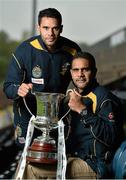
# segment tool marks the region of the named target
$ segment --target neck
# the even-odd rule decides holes
[[[47,46],[48,51],[53,52],[56,50],[56,45],[52,45],[54,46]]]
[[[92,92],[92,89],[98,85],[97,80],[95,79],[93,79],[91,83],[86,87],[83,89],[77,88],[73,82],[72,83],[72,88],[74,89],[75,88],[78,93],[81,94],[85,95],[89,93],[91,90]]]
[[[80,94],[84,91],[81,89],[77,89],[77,90],[79,93]]]
[[[54,52],[55,48],[54,46],[47,46],[48,51],[53,52]]]

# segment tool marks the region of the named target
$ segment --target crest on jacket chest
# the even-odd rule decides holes
[[[36,65],[32,70],[32,76],[35,78],[40,78],[42,75],[42,70],[40,66]]]

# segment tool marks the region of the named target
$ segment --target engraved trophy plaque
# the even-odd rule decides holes
[[[42,135],[34,139],[32,144],[28,149],[27,156],[27,160],[31,162],[46,163],[50,164],[58,162],[57,161],[57,157],[56,144],[55,140],[51,137],[50,137],[49,133],[53,128],[57,128],[58,124],[58,117],[59,109],[59,105],[61,101],[65,95],[58,93],[50,93],[38,92],[34,92],[35,98],[36,96],[37,106],[37,115],[34,121],[33,120],[34,127],[42,131]]]

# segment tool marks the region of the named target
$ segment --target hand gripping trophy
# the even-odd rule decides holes
[[[60,179],[64,179],[66,168],[65,144],[64,135],[64,125],[62,120],[66,115],[66,114],[59,120],[58,116],[59,112],[59,106],[61,101],[65,96],[64,94],[56,93],[36,92],[32,93],[35,95],[37,103],[37,113],[36,117],[31,113],[26,103],[26,102],[24,97],[24,102],[25,104],[27,109],[32,116],[29,122],[28,128],[27,131],[26,141],[24,149],[18,167],[16,179],[22,179],[25,168],[26,161],[41,163],[51,164],[57,162],[57,178]],[[58,148],[56,148],[56,143],[54,139],[49,135],[50,131],[51,130],[55,128],[58,128]],[[36,128],[41,131],[42,131],[42,135],[34,139],[31,145],[30,147],[30,145],[34,130],[34,128]]]

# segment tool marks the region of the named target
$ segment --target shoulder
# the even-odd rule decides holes
[[[105,87],[101,85],[98,85],[93,91],[93,92],[97,97],[97,99],[102,100],[108,99],[112,99],[115,98],[113,94]]]
[[[94,89],[94,91],[95,93],[101,95],[99,96],[104,96],[109,94],[110,93],[108,89],[103,86],[99,85]]]
[[[105,87],[100,85],[96,87],[95,92],[99,100],[104,101],[102,100],[107,101],[111,101],[118,105],[120,104],[120,102],[119,98],[115,95],[109,90]]]
[[[20,44],[19,43],[19,47],[18,45],[14,53],[13,54],[14,60],[15,58],[19,61],[18,62],[20,61],[20,64],[22,62],[26,62],[28,59],[28,62],[30,58],[31,60],[31,57],[34,51],[33,52],[33,48],[30,43],[30,42],[37,38],[38,37],[32,37],[24,41]]]
[[[25,40],[20,44],[19,45],[16,49],[16,51],[25,51],[29,49],[27,48],[31,48],[31,44],[30,43],[36,39],[38,39],[38,36],[34,36],[30,38],[26,40]]]
[[[77,45],[78,46],[76,42],[71,40],[71,39],[61,36],[60,35],[60,40],[65,43],[68,43],[72,45]]]
[[[81,51],[81,49],[77,43],[69,39],[62,36],[59,38],[59,43],[61,44],[65,51],[66,50],[71,50],[69,49],[73,50],[72,49],[77,51],[77,52]]]

